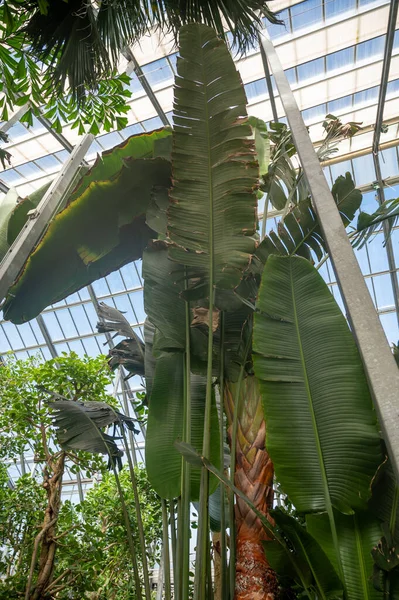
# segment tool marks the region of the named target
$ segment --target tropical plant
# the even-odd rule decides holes
[[[262,0],[252,0],[248,3],[238,2],[227,4],[208,0],[200,3],[186,2],[177,6],[170,1],[147,4],[141,1],[109,0],[94,3],[83,0],[5,0],[0,7],[0,90],[4,93],[0,101],[1,121],[9,120],[9,111],[24,105],[26,109],[20,120],[33,126],[33,116],[42,110],[54,129],[59,132],[67,121],[82,134],[87,129],[96,136],[102,128],[109,131],[115,128],[122,129],[128,124],[128,100],[132,94],[128,87],[131,78],[124,73],[118,73],[118,66],[121,56],[131,44],[137,43],[142,36],[156,28],[176,36],[181,25],[190,22],[203,22],[215,27],[222,38],[226,36],[226,25],[231,31],[235,45],[242,51],[257,41],[257,31],[262,25],[262,16],[274,23],[281,23]],[[2,149],[0,158],[4,160],[8,154]]]
[[[118,490],[113,475],[105,471],[101,479],[86,492],[84,500],[76,504],[64,499],[60,508],[57,526],[57,550],[54,563],[54,576],[45,598],[64,600],[98,599],[129,600],[135,593],[135,582],[132,574],[131,559],[127,543],[127,536],[120,505]],[[40,472],[25,474],[10,486],[6,468],[3,464],[0,468],[1,475],[0,484],[1,510],[0,515],[0,541],[1,545],[0,574],[0,598],[19,598],[26,585],[34,543],[46,506],[46,492],[40,484]],[[159,560],[162,531],[161,507],[159,498],[151,488],[144,467],[134,467],[138,487],[145,534],[150,550],[148,557],[150,569]],[[130,516],[135,546],[140,547],[134,498],[129,471],[125,467],[120,473],[120,481]],[[142,577],[143,565],[138,554],[139,571]]]
[[[248,122],[244,89],[227,49],[214,31],[203,25],[186,25],[181,31],[174,104],[174,130],[161,141],[166,184],[150,177],[159,170],[159,152],[154,141],[149,157],[144,199],[132,195],[127,205],[150,227],[143,256],[144,300],[147,317],[142,343],[112,309],[103,307],[106,322],[100,329],[128,336],[109,356],[110,367],[129,364],[129,372],[146,376],[148,411],[146,462],[150,482],[163,500],[164,524],[167,503],[170,515],[175,598],[187,600],[190,588],[190,502],[197,501],[199,511],[194,589],[195,600],[212,597],[211,560],[209,522],[217,512],[220,523],[220,591],[222,598],[276,600],[279,589],[278,577],[289,562],[288,582],[311,598],[372,597],[370,554],[378,523],[368,512],[368,491],[382,457],[376,421],[358,353],[344,319],[311,262],[326,256],[325,244],[305,181],[286,159],[296,153],[286,126]],[[61,292],[48,281],[59,268],[59,261],[44,262],[55,249],[51,225],[8,295],[4,308],[5,316],[18,323],[34,316],[41,308],[79,288],[83,283],[64,271]],[[78,256],[96,269],[106,255],[108,272],[122,264],[107,242],[102,245],[103,229],[81,232],[77,215],[87,207],[88,218],[97,218],[90,210],[100,192],[95,185],[69,203],[55,220],[66,222],[63,233]],[[332,191],[345,226],[349,224],[363,200],[349,174],[338,178]],[[259,187],[269,195],[271,204],[284,212],[278,231],[260,240],[257,231],[257,203]],[[301,518],[272,513],[274,466],[281,486]],[[345,127],[331,116],[326,122],[328,145],[343,134],[355,133],[357,124]],[[125,214],[111,196],[99,195],[110,221],[116,223]],[[138,151],[128,164],[135,173],[143,158]],[[225,441],[229,441],[229,475],[225,476]],[[143,136],[136,136],[129,141],[130,148],[141,147]],[[356,542],[359,551],[354,561],[351,552]],[[260,179],[257,156],[261,156],[262,175]],[[172,591],[166,583],[166,598]]]
[[[86,452],[94,450],[90,442],[95,438],[88,433],[89,441],[82,445],[75,443],[72,452],[65,447],[65,437],[58,435],[53,423],[54,409],[61,401],[49,402],[54,397],[68,397],[64,404],[81,411],[94,411],[102,415],[102,427],[113,420],[103,418],[115,400],[104,392],[104,388],[110,381],[110,375],[103,357],[79,359],[76,354],[62,356],[44,363],[32,358],[26,361],[10,360],[0,368],[0,456],[2,460],[16,461],[27,451],[33,455],[36,466],[41,475],[46,502],[39,531],[35,533],[30,564],[26,576],[24,593],[26,600],[37,600],[45,596],[54,579],[54,564],[57,546],[57,525],[61,504],[62,481],[66,469],[73,473],[83,469],[90,478],[96,472],[104,472],[106,463]],[[96,451],[119,459],[121,453],[112,437],[103,434],[106,441],[103,447],[97,447]]]

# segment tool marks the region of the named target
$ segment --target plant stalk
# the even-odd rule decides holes
[[[219,358],[220,362],[219,385],[220,394],[219,403],[219,422],[220,444],[220,467],[223,472],[224,469],[224,446],[225,442],[224,413],[223,407],[225,370],[224,359],[225,327],[225,316],[223,310],[220,315],[220,353]],[[220,508],[221,514],[220,518],[221,522],[220,551],[220,568],[221,590],[221,600],[227,600],[228,596],[227,582],[227,557],[226,534],[225,496],[225,489],[223,485],[220,485]]]
[[[182,491],[181,495],[182,509],[182,527],[183,543],[182,566],[181,576],[182,580],[182,600],[189,597],[190,546],[190,491],[191,469],[190,464],[182,458]],[[184,393],[184,425],[183,440],[191,445],[191,371],[190,348],[190,305],[188,301],[185,304],[185,348],[184,371],[185,386]],[[188,286],[187,275],[187,270],[185,267],[185,290]]]
[[[129,448],[123,423],[120,423],[120,428],[122,435],[129,467],[130,477],[133,490],[137,523],[142,558],[145,596],[146,600],[151,600],[151,590],[149,577],[149,573],[146,549],[144,528],[143,523],[140,502],[136,478],[131,453]]]
[[[171,600],[172,596],[171,595],[170,564],[169,544],[168,525],[168,514],[166,501],[163,499],[161,499],[162,512],[163,532],[163,549],[164,567],[165,589],[165,600]]]

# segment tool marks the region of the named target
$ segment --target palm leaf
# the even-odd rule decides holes
[[[377,543],[381,535],[380,523],[368,512],[361,512],[354,515],[344,515],[336,511],[334,517],[337,529],[340,558],[344,574],[347,597],[351,600],[382,600],[384,595],[374,589],[372,580],[373,568],[373,560],[371,554],[371,550]],[[336,569],[338,565],[336,553],[332,538],[328,516],[324,514],[308,515],[306,520],[309,533],[316,539]]]
[[[123,0],[100,3],[99,8],[83,0],[57,0],[50,2],[45,14],[40,11],[35,0],[28,0],[20,7],[28,19],[25,31],[28,42],[37,58],[45,62],[50,62],[50,78],[57,94],[62,94],[67,81],[74,96],[84,103],[86,89],[94,90],[101,78],[108,77],[117,64],[120,54],[126,47],[135,43],[155,26],[166,32],[171,32],[176,37],[181,26],[191,22],[204,23],[215,28],[219,36],[226,38],[226,27],[232,31],[234,44],[243,51],[250,46],[257,44],[257,32],[261,25],[261,14],[274,23],[282,23],[261,0],[239,1],[228,4],[213,0],[205,0],[199,3],[187,0],[178,4],[170,0],[162,0],[150,4],[139,1]]]
[[[162,498],[171,499],[179,496],[181,492],[181,473],[182,461],[181,456],[175,446],[175,442],[183,440],[184,412],[184,378],[183,353],[168,353],[157,360],[151,396],[150,398],[146,439],[146,466],[149,479],[154,489]],[[191,379],[191,438],[193,446],[197,449],[202,448],[204,421],[206,378],[192,374]],[[215,401],[213,396],[211,415],[211,456],[213,461],[219,463],[219,453],[218,420]],[[191,500],[198,500],[200,483],[200,468],[191,468]],[[215,489],[217,483],[214,478],[211,484],[211,492]]]
[[[397,224],[399,217],[399,198],[387,200],[371,215],[364,212],[360,212],[356,228],[359,233],[354,244],[355,247],[362,248],[372,237],[374,232],[378,229],[380,224],[386,221],[388,222],[388,233],[390,234],[393,228]]]
[[[104,402],[77,402],[65,399],[51,401],[50,406],[53,411],[53,422],[56,428],[59,443],[65,449],[81,450],[94,453],[108,454],[113,457],[119,457],[124,453],[118,448],[115,438],[101,431],[101,429],[115,423],[125,422],[134,431],[133,419],[127,417],[116,411]]]
[[[268,431],[267,447],[275,466],[277,479],[297,509],[302,512],[331,511],[331,505],[344,512],[359,508],[365,508],[370,492],[371,481],[381,460],[380,442],[369,390],[358,351],[345,319],[322,278],[310,263],[302,258],[270,256],[265,266],[255,316],[253,345],[255,373],[259,379]]]
[[[142,256],[142,252],[150,239],[156,235],[146,224],[146,210],[150,202],[153,185],[168,187],[170,179],[170,163],[163,158],[134,158],[123,160],[123,167],[109,179],[102,181],[97,170],[96,180],[92,181],[76,199],[68,204],[52,221],[43,238],[29,258],[21,274],[9,291],[4,308],[4,317],[16,323],[24,322],[36,316],[47,306],[62,299],[99,278]]]
[[[278,540],[267,541],[263,543],[267,559],[270,565],[283,580],[288,577],[301,589],[305,583],[305,591],[314,591],[322,599],[333,599],[342,598],[343,591],[341,582],[329,559],[319,544],[298,521],[281,510],[274,510],[270,513],[277,527],[295,557],[296,570],[282,544]],[[298,577],[298,567],[303,577]]]
[[[170,192],[170,205],[168,211],[168,235],[175,245],[170,247],[169,254],[173,260],[188,267],[194,267],[204,286],[202,297],[209,295],[209,279],[215,287],[232,288],[237,285],[255,247],[254,235],[256,226],[256,189],[258,178],[258,170],[250,127],[246,119],[245,95],[241,80],[225,44],[217,38],[214,31],[204,25],[190,25],[182,28],[180,36],[180,56],[177,63],[178,76],[175,83],[173,149],[172,153],[173,173],[173,186]]]
[[[264,265],[270,254],[290,255],[297,254],[311,260],[313,252],[319,261],[327,250],[321,229],[310,199],[310,197],[296,204],[278,226],[278,233],[272,232],[263,239],[256,252],[256,256]],[[356,189],[349,171],[345,176],[339,176],[333,185],[332,192],[345,227],[352,221],[362,201],[362,193]]]

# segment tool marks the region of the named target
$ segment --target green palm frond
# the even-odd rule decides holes
[[[73,94],[79,101],[83,101],[87,92],[96,88],[100,79],[109,76],[115,68],[121,51],[133,43],[154,27],[173,34],[176,39],[180,27],[191,22],[204,23],[214,28],[221,37],[226,39],[226,27],[231,31],[234,45],[242,52],[257,43],[257,32],[262,25],[261,16],[273,23],[282,23],[262,0],[225,2],[218,0],[204,0],[200,2],[189,0],[177,3],[172,0],[160,0],[150,3],[138,0],[103,0],[97,9],[96,4],[85,0],[53,0],[47,4],[45,11],[40,10],[42,3],[37,0],[28,0],[19,8],[26,19],[24,30],[27,40],[37,58],[50,65],[52,82],[57,92],[63,93],[67,82]]]
[[[365,212],[360,212],[357,224],[357,231],[359,233],[354,244],[355,247],[361,248],[371,239],[373,235],[379,228],[380,224],[387,220],[388,224],[388,229],[389,235],[399,219],[399,198],[387,200],[371,215]]]
[[[324,238],[315,212],[312,206],[311,199],[307,198],[294,206],[284,219],[280,220],[277,233],[273,231],[263,239],[256,252],[256,257],[264,264],[270,254],[289,255],[298,254],[312,261],[311,250],[320,261],[326,251]],[[349,172],[344,176],[339,176],[333,185],[332,192],[345,227],[352,221],[362,201],[362,194],[356,188]],[[253,266],[256,268],[256,261]]]

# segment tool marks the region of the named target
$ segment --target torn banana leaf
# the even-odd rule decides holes
[[[22,323],[35,317],[47,306],[56,302],[133,260],[140,258],[148,240],[157,236],[146,224],[146,211],[150,201],[153,186],[170,187],[170,162],[162,158],[124,159],[122,168],[110,179],[102,180],[99,172],[99,179],[90,183],[79,197],[65,207],[52,221],[41,241],[28,259],[19,277],[8,292],[4,309],[4,317],[15,323]]]

